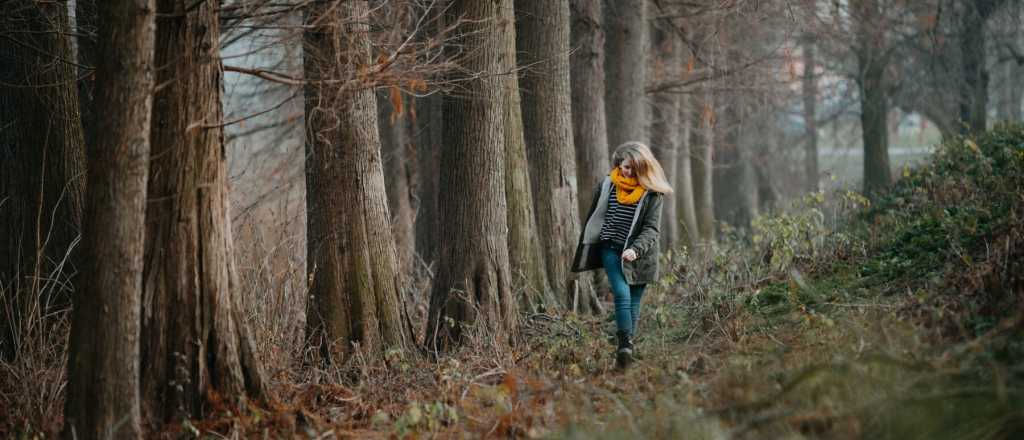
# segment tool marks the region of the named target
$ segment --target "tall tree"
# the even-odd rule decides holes
[[[493,336],[491,340],[503,345],[514,333],[517,304],[511,293],[507,238],[507,216],[505,195],[504,134],[505,92],[499,75],[506,52],[502,27],[494,25],[510,0],[485,1],[471,0],[454,0],[445,14],[448,26],[461,22],[459,34],[449,47],[448,53],[455,57],[461,71],[471,73],[469,78],[460,78],[464,95],[445,95],[443,105],[445,142],[441,158],[439,212],[439,237],[446,237],[440,244],[438,261],[444,262],[438,269],[431,296],[426,342],[429,347],[441,349],[462,341],[468,326],[476,325]]]
[[[505,89],[504,136],[504,154],[506,173],[505,193],[507,202],[509,259],[515,287],[522,288],[521,304],[529,310],[550,310],[560,307],[561,303],[555,298],[549,281],[537,225],[530,168],[528,162],[518,76],[516,66],[516,42],[515,13],[512,2],[506,2],[498,25],[502,27],[504,43],[502,57],[503,85]]]
[[[439,92],[417,100],[417,113],[415,134],[416,168],[416,187],[417,199],[415,221],[415,242],[416,252],[426,265],[432,266],[436,259],[438,237],[437,232],[438,192],[440,165],[439,159],[442,142],[442,99]]]
[[[751,222],[757,213],[757,184],[752,168],[751,153],[748,146],[743,142],[742,135],[749,121],[745,116],[743,107],[746,96],[731,95],[721,98],[719,117],[716,125],[714,165],[713,169],[714,203],[715,218],[733,227],[749,229]]]
[[[609,171],[610,167],[608,138],[605,114],[605,38],[602,9],[602,0],[571,0],[571,42],[570,73],[573,127],[573,137],[576,155],[578,190],[585,191],[595,188]],[[586,215],[591,201],[586,197],[578,197],[580,217]]]
[[[570,56],[570,76],[573,135],[576,157],[576,169],[579,211],[580,219],[587,215],[592,199],[586,196],[588,191],[593,191],[609,172],[611,165],[609,155],[610,147],[608,142],[605,107],[605,30],[602,0],[570,0],[570,46],[572,52]],[[608,291],[606,277],[594,276],[594,285],[597,291]]]
[[[685,236],[679,237],[687,239],[687,243],[691,248],[700,244],[700,238],[696,212],[692,155],[696,149],[694,141],[694,115],[693,108],[696,101],[692,93],[687,93],[680,96],[680,130],[677,154],[676,176],[674,181],[677,210],[685,228]]]
[[[417,98],[414,102],[417,115],[414,122],[415,166],[416,207],[415,226],[416,253],[425,265],[432,267],[436,261],[438,238],[437,214],[438,210],[438,191],[440,167],[440,152],[443,141],[442,94],[435,92],[425,97]],[[437,33],[444,33],[443,7],[432,7],[423,12],[430,23],[429,27]]]
[[[655,91],[651,103],[651,147],[658,159],[662,163],[668,178],[674,182],[678,172],[676,156],[680,138],[680,94],[673,90]],[[649,71],[653,83],[674,75],[681,66],[681,43],[676,32],[668,20],[653,20],[650,27],[652,39],[652,67]],[[665,198],[662,215],[662,246],[668,249],[675,245],[679,237],[679,217],[676,204],[677,198],[673,196]]]
[[[143,2],[120,0],[101,2],[99,12],[96,105],[108,110],[98,123],[96,142],[88,150],[90,189],[87,195],[83,229],[83,260],[88,277],[83,277],[73,313],[69,349],[67,398],[65,409],[65,438],[115,438],[132,439],[140,437],[139,342],[147,180],[150,143],[149,136],[152,105],[155,0]]]
[[[885,88],[885,69],[893,51],[887,50],[884,36],[878,34],[876,27],[883,21],[877,0],[855,0],[850,3],[856,42],[854,51],[859,73],[856,78],[860,94],[861,115],[860,117],[864,151],[863,178],[864,191],[870,194],[888,186],[892,180],[888,150],[888,133],[887,118],[890,107]]]
[[[29,0],[12,0],[4,3],[0,26],[0,172],[0,222],[4,227],[0,234],[0,284],[5,295],[0,300],[13,315],[3,318],[0,350],[8,360],[14,357],[21,339],[41,314],[39,307],[55,300],[66,305],[68,292],[59,287],[50,290],[43,280],[58,279],[52,286],[73,285],[74,266],[76,261],[75,242],[80,230],[85,179],[84,143],[75,83],[75,71],[69,38],[70,32],[67,4],[59,2],[41,2]],[[44,291],[60,294],[55,298],[40,299]]]
[[[578,304],[589,310],[593,304],[590,278],[573,274],[569,270],[579,235],[579,219],[575,153],[572,139],[571,94],[569,79],[569,49],[570,25],[568,0],[517,0],[515,4],[518,65],[529,67],[523,77],[520,90],[527,155],[530,164],[532,189],[537,206],[545,208],[536,210],[538,233],[544,240],[543,248],[548,277],[556,294],[561,296],[567,305]]]
[[[697,89],[691,86],[673,90],[678,102],[675,106],[678,113],[676,117],[675,164],[669,167],[674,170],[670,178],[674,188],[677,233],[676,240],[685,240],[685,244],[692,248],[701,243],[696,211],[693,155],[697,153],[697,141],[695,125],[701,113],[698,108],[700,103],[697,99]],[[676,54],[673,58],[674,65],[665,65],[666,71],[678,72],[665,80],[669,81],[688,78],[693,74],[696,58],[688,44],[682,43],[691,41],[693,32],[688,25],[678,25],[672,18],[660,18],[666,31],[674,33],[673,38],[684,40],[674,42]]]
[[[380,135],[381,151],[389,211],[391,215],[391,224],[397,253],[398,269],[399,273],[410,273],[413,266],[415,249],[414,216],[410,184],[409,155],[411,123],[404,108],[404,98],[398,88],[390,88],[387,94],[377,93],[378,127]]]
[[[700,108],[693,116],[698,122],[699,130],[694,131],[694,141],[691,161],[696,219],[701,243],[705,245],[713,244],[715,240],[715,227],[713,186],[713,175],[715,144],[715,127],[716,123],[715,108],[716,95],[712,85],[709,80],[702,84]]]
[[[1009,10],[1002,25],[1003,29],[1002,53],[1008,52],[1008,59],[1000,65],[1001,87],[1002,93],[998,93],[997,119],[1022,122],[1022,102],[1024,102],[1024,81],[1019,80],[1024,77],[1024,4],[1020,2],[1013,2],[1007,6]]]
[[[367,4],[366,0],[344,1],[333,0],[312,2],[307,12],[304,45],[305,73],[311,82],[306,88],[307,151],[306,176],[307,183],[308,259],[312,282],[307,317],[307,338],[311,344],[318,345],[328,360],[343,363],[356,343],[363,350],[382,354],[385,347],[404,348],[409,340],[403,326],[400,299],[404,275],[400,273],[390,221],[381,160],[376,101],[370,84],[360,83],[359,68],[371,63]]]
[[[146,419],[167,420],[199,416],[209,409],[209,399],[225,398],[231,401],[245,401],[245,396],[260,397],[267,392],[266,380],[240,307],[241,295],[233,259],[233,243],[230,224],[226,154],[223,138],[222,73],[219,55],[219,5],[215,2],[197,2],[190,0],[158,0],[155,49],[156,89],[153,106],[150,168],[146,219],[141,341],[142,409]]]
[[[815,47],[812,36],[805,35],[802,42],[803,72],[801,80],[801,87],[803,102],[804,136],[804,165],[805,191],[818,191],[819,187],[817,112],[818,89],[817,85]]]
[[[961,7],[960,14],[961,23],[959,33],[961,60],[961,81],[957,82],[959,97],[960,115],[963,133],[976,133],[985,131],[987,122],[989,76],[986,38],[988,21],[1007,0],[976,0],[964,2],[955,2]]]
[[[648,142],[647,123],[647,105],[645,101],[647,36],[647,0],[605,0],[604,7],[605,23],[610,37],[606,41],[605,71],[606,75],[606,99],[605,103],[609,146],[613,149],[627,141]]]

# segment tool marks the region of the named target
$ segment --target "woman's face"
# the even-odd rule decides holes
[[[621,175],[625,177],[630,178],[634,177],[632,164],[630,160],[626,159],[621,162],[618,167]]]

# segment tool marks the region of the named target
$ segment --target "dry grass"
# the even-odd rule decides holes
[[[62,417],[66,382],[66,352],[69,329],[69,308],[45,308],[45,301],[36,301],[30,306],[32,318],[19,321],[9,321],[4,324],[14,326],[16,335],[15,350],[18,356],[12,361],[0,360],[0,435],[16,432],[31,436],[39,435],[50,436],[55,434],[63,421]],[[10,297],[0,285],[0,308],[5,316],[12,316],[11,305],[1,299]],[[44,292],[55,287],[48,282],[42,285]]]

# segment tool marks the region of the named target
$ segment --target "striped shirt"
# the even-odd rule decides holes
[[[600,233],[600,237],[601,241],[609,241],[620,247],[624,247],[631,227],[638,204],[626,205],[618,203],[617,198],[617,188],[613,186],[612,191],[609,198],[608,207]]]

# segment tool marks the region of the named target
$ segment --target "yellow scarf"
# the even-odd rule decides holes
[[[646,190],[639,182],[636,178],[625,177],[621,175],[618,167],[614,167],[610,173],[610,177],[612,182],[617,188],[616,196],[618,203],[626,205],[633,205],[638,203],[644,194]]]

